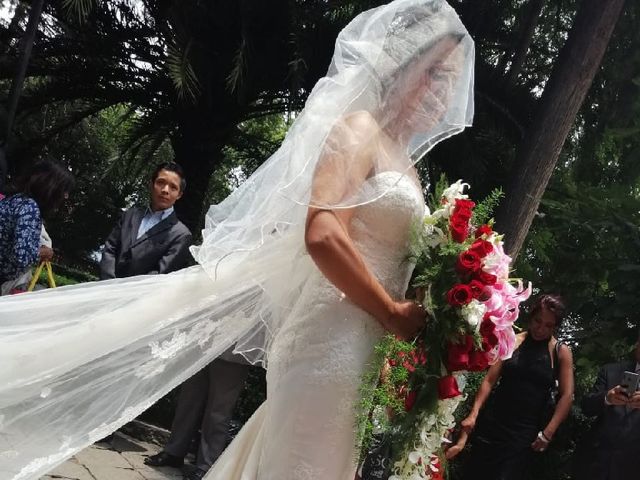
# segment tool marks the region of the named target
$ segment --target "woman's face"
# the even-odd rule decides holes
[[[536,340],[542,340],[549,339],[554,333],[556,326],[556,318],[554,314],[542,306],[530,319],[529,334]]]
[[[399,123],[403,123],[413,132],[425,132],[433,128],[442,118],[446,111],[451,99],[457,79],[460,73],[462,62],[461,49],[455,48],[454,40],[445,40],[440,47],[440,57],[435,59],[430,56],[426,56],[423,61],[413,67],[413,71],[404,78],[399,92],[400,106],[397,118]]]

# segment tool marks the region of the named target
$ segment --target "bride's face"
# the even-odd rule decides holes
[[[461,50],[453,40],[444,40],[438,51],[433,55],[427,55],[411,67],[411,71],[407,72],[396,87],[398,100],[397,111],[394,122],[397,128],[413,133],[429,131],[440,121],[446,112],[452,97],[456,81],[460,73],[463,61]]]

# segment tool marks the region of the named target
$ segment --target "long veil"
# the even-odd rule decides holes
[[[268,367],[269,348],[306,282],[317,269],[304,249],[304,224],[308,206],[349,208],[375,201],[385,193],[367,191],[364,179],[383,171],[394,170],[411,175],[411,166],[440,141],[470,126],[473,113],[473,42],[452,8],[443,0],[398,0],[358,15],[337,37],[334,56],[326,76],[319,80],[278,151],[249,179],[220,204],[212,206],[207,214],[202,245],[191,250],[199,265],[167,275],[143,276],[84,284],[0,299],[0,477],[15,480],[36,478],[132,419],[231,346],[254,363]],[[363,167],[361,147],[378,143],[384,132],[393,132],[403,154],[388,154],[383,147],[373,151]],[[315,196],[313,188],[314,175],[326,167],[332,170],[337,195]],[[362,120],[376,125],[370,138],[357,138]]]

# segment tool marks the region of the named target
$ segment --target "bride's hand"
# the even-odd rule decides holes
[[[420,331],[425,326],[427,319],[427,314],[423,307],[411,301],[403,301],[394,303],[393,311],[385,323],[384,326],[389,332],[403,339],[408,340],[415,338]]]

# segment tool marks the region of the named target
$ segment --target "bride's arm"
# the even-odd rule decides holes
[[[425,316],[424,310],[412,302],[405,301],[395,302],[370,271],[349,235],[348,227],[354,209],[337,209],[309,207],[305,232],[305,241],[308,252],[322,273],[353,302],[376,318],[385,329],[404,338],[412,338],[424,326]],[[349,188],[364,181],[370,169],[370,162],[360,156],[371,154],[363,146],[372,144],[370,134],[377,125],[370,124],[373,120],[366,117],[350,118],[348,128],[335,129],[315,172],[312,189],[312,200],[317,204],[336,205],[349,193]]]
[[[393,300],[369,270],[345,229],[344,214],[339,211],[310,208],[307,219],[305,241],[309,253],[320,270],[330,281],[352,301],[377,319],[385,329],[404,338],[411,338],[416,335],[425,322],[425,313],[420,307],[409,301],[397,302]]]

